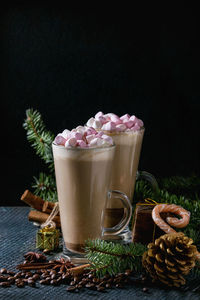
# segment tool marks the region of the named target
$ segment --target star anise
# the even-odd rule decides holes
[[[24,254],[25,259],[25,263],[30,263],[41,262],[45,262],[46,260],[46,256],[42,255],[44,254],[33,252],[26,252],[28,253]]]
[[[60,260],[57,260],[51,261],[55,263],[55,265],[52,269],[56,270],[58,272],[62,273],[66,273],[68,270],[69,269],[75,266],[69,261],[66,261],[64,258],[60,258]]]

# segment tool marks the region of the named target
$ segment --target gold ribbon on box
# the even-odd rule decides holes
[[[140,204],[140,202],[136,204],[136,207],[141,206],[155,206],[159,204],[163,204],[164,203],[159,203],[156,201],[150,198],[145,198],[143,203],[141,202]],[[153,235],[153,243],[155,240],[155,233],[156,229],[156,225],[154,222]],[[167,204],[166,202],[165,204]]]
[[[55,222],[52,221],[53,219],[57,214],[59,210],[58,202],[56,202],[54,207],[50,215],[46,221],[41,225],[41,230],[40,228],[36,235],[36,247],[41,249],[56,250],[59,246],[59,236],[60,234],[58,229],[56,229],[56,225]]]

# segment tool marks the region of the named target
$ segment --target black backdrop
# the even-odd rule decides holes
[[[156,19],[151,14],[149,18],[136,18],[129,13],[98,14],[92,9],[85,13],[80,11],[46,7],[12,5],[1,10],[0,29],[1,49],[0,47],[2,122],[1,133],[3,148],[3,182],[2,189],[7,191],[1,199],[0,205],[20,205],[19,199],[24,190],[30,187],[33,175],[37,176],[45,167],[28,143],[22,124],[25,117],[25,110],[30,107],[40,111],[48,129],[56,134],[66,128],[70,129],[84,122],[98,111],[111,112],[121,115],[125,113],[135,114],[144,121],[146,129],[139,168],[151,172],[157,177],[180,175],[200,174],[200,157],[199,128],[200,96],[199,77],[200,61],[199,32],[195,15],[189,10],[177,19],[176,14]]]

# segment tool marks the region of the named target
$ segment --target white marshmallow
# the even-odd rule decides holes
[[[92,135],[87,135],[86,138],[87,142],[90,143],[92,139],[93,140],[96,136],[95,134],[90,134]]]
[[[93,124],[94,125],[90,127],[93,127],[94,129],[98,129],[102,127],[102,125],[100,121],[96,120],[95,120]]]
[[[103,136],[102,134],[102,139],[108,143],[108,144],[112,145],[113,143],[113,139],[109,136],[104,134]]]
[[[104,143],[103,139],[96,137],[98,138],[94,138],[92,141],[91,139],[90,146],[95,147],[93,146],[98,146],[98,147],[103,145]]]
[[[103,125],[101,129],[103,130],[110,131],[114,131],[116,128],[116,126],[114,122],[109,121],[109,122]]]
[[[67,129],[66,129],[62,132],[62,136],[66,139],[69,137],[70,131]]]
[[[65,147],[75,147],[77,144],[77,140],[74,138],[69,138],[65,143]]]
[[[82,134],[84,134],[84,133],[86,130],[87,129],[83,126],[77,126],[76,129],[76,131]]]
[[[95,123],[95,118],[91,117],[93,118],[90,118],[87,122],[87,126],[89,127],[93,127],[94,121]]]
[[[96,113],[95,118],[96,119],[102,116],[103,116],[103,112],[99,111],[101,112]]]

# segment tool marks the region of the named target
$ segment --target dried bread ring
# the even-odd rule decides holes
[[[169,233],[175,233],[176,231],[171,227],[172,226],[176,227],[178,228],[182,228],[187,226],[189,222],[190,218],[190,212],[179,206],[172,204],[171,205],[165,204],[159,204],[155,206],[152,212],[152,217],[157,226],[161,228],[164,232]],[[166,221],[171,225],[171,226],[170,226],[163,220],[160,215],[161,212],[170,212],[178,215],[182,218],[179,219],[174,217],[167,217]]]

